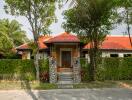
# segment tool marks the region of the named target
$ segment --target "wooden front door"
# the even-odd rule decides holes
[[[68,68],[72,67],[71,66],[71,51],[61,51],[61,67]]]

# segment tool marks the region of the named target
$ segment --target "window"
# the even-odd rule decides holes
[[[124,54],[124,57],[132,57],[132,54]]]
[[[110,54],[110,57],[118,57],[120,55],[116,54]]]

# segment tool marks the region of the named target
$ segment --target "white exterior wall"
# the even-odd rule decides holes
[[[102,52],[102,57],[110,57],[110,54],[118,54],[119,57],[124,57],[124,54],[132,54],[132,52]]]
[[[110,54],[118,54],[119,57],[124,57],[124,54],[132,54],[132,52],[112,52],[104,51],[106,52],[102,52],[102,57],[110,57]],[[90,61],[89,54],[85,54],[85,58],[89,59],[87,60]]]
[[[85,58],[89,61],[87,62],[90,62],[90,59],[89,54],[85,54]]]
[[[48,54],[46,52],[42,52],[40,53],[39,54],[39,59],[43,59],[48,57]]]
[[[110,54],[106,52],[102,52],[102,57],[110,57]]]
[[[22,59],[31,59],[31,52],[29,51],[24,51],[22,54]]]
[[[27,55],[27,59],[31,59],[31,52],[28,52]]]

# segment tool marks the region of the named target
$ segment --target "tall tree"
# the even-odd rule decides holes
[[[45,32],[45,35],[47,31],[45,30],[48,30],[49,25],[55,20],[55,16],[54,12],[55,8],[54,2],[55,4],[55,0],[5,0],[6,4],[5,6],[5,10],[6,12],[11,14],[14,15],[20,15],[25,16],[28,20],[32,29],[31,28],[34,38],[34,42],[37,46],[35,47],[37,47],[34,58],[34,62],[36,70],[36,77],[38,81],[40,80],[39,77],[39,69],[38,58],[39,60],[38,56],[39,50],[37,42],[38,40],[39,35],[43,33],[41,32]]]
[[[117,14],[119,15],[117,19],[119,20],[119,23],[124,23],[125,24],[126,22],[126,28],[127,32],[126,33],[128,34],[131,46],[132,48],[132,41],[130,32],[131,28],[130,26],[132,25],[132,0],[118,0],[117,7],[118,8],[122,8],[122,11],[119,13]]]
[[[106,34],[111,28],[112,22],[111,20],[113,15],[114,15],[114,11],[112,10],[116,2],[115,1],[117,0],[76,0],[76,5],[71,9],[65,12],[65,17],[66,21],[63,25],[63,26],[66,30],[67,31],[71,31],[76,33],[81,37],[83,37],[83,41],[85,40],[86,42],[90,41],[90,48],[89,52],[90,58],[90,62],[89,73],[91,81],[93,81],[95,80],[95,76],[98,59],[100,53],[99,48],[99,46],[103,40]]]
[[[20,45],[24,43],[29,40],[26,35],[26,33],[23,29],[22,31],[21,26],[23,25],[19,24],[20,23],[15,20],[10,21],[7,19],[2,19],[4,20],[0,20],[0,31],[2,34],[7,36],[10,41],[13,45],[15,47]]]
[[[10,40],[8,36],[6,36],[8,35],[1,32],[0,33],[0,55],[4,57],[5,57],[10,54],[11,54],[11,50],[13,47],[12,41],[11,43]],[[0,56],[0,58],[1,58],[1,57]]]

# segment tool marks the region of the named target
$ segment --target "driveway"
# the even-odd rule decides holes
[[[35,90],[31,91],[27,90],[29,91],[21,90],[4,90],[0,91],[0,100],[132,100],[132,90],[128,89],[120,88],[104,88],[102,89],[66,89],[50,90]]]

